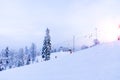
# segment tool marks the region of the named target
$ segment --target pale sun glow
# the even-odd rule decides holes
[[[105,42],[109,42],[117,40],[118,37],[120,33],[120,28],[117,26],[119,26],[118,23],[117,23],[114,21],[104,21],[101,23],[100,23],[99,27],[100,26],[98,30],[99,30],[98,35],[99,33],[99,37],[98,37],[101,41]]]

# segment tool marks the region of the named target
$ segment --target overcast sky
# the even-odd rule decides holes
[[[84,36],[88,34],[95,34],[95,27],[99,28],[98,29],[98,39],[100,39],[100,41],[106,41],[111,39],[114,40],[118,34],[114,32],[119,28],[117,28],[120,22],[120,1],[118,0],[0,0],[0,47],[4,48],[4,47],[8,45],[10,47],[19,47],[30,46],[32,42],[36,43],[39,47],[41,46],[44,38],[46,28],[48,27],[50,29],[51,33],[50,33],[53,44],[56,44],[72,39],[73,35],[77,36],[78,37]],[[113,35],[112,37],[109,35]]]

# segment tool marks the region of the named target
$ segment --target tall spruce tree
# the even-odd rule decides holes
[[[24,53],[25,57],[24,55],[25,59],[25,64],[28,65],[30,64],[30,56],[28,47],[26,45],[25,50],[25,55]]]
[[[45,61],[50,60],[50,56],[51,48],[51,39],[49,34],[50,32],[50,31],[47,27],[46,31],[46,35],[44,39],[42,51],[42,57],[44,60]]]
[[[20,48],[17,55],[17,64],[16,65],[17,67],[24,66],[24,52],[23,48]]]
[[[36,56],[36,46],[33,42],[30,49],[30,54],[32,63],[35,62]]]
[[[10,55],[9,51],[10,52],[8,47],[6,47],[5,52],[6,64],[7,67],[9,64],[9,53]]]

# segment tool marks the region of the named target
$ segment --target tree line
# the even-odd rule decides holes
[[[1,51],[0,56],[0,71],[13,68],[27,65],[37,62],[38,62],[37,57],[38,56],[42,55],[41,56],[44,61],[50,60],[51,46],[51,39],[49,34],[50,32],[50,31],[47,27],[46,32],[46,33],[43,43],[42,52],[40,53],[41,52],[37,52],[37,48],[35,44],[33,43],[32,42],[31,47],[28,48],[27,46],[24,48],[20,48],[19,51],[10,50],[9,47],[7,47]]]

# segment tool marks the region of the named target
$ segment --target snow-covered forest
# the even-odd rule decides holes
[[[37,47],[33,42],[29,48],[27,46],[24,48],[20,48],[19,51],[11,50],[10,51],[9,47],[7,47],[1,51],[0,56],[0,71],[13,68],[18,67],[24,66],[26,65],[30,65],[30,64],[39,62],[38,58],[36,58],[40,56],[44,59],[42,60],[45,61],[50,60],[50,57],[51,53],[63,51],[64,52],[68,52],[72,53],[76,51],[74,45],[73,48],[68,47],[64,48],[65,47],[60,47],[59,50],[52,49],[51,42],[50,31],[47,27],[46,32],[43,43],[42,51],[41,52],[39,51],[38,53],[37,48]],[[95,39],[92,41],[95,43],[90,46],[91,47],[95,46],[101,43],[97,40],[99,39]],[[82,50],[85,49],[89,48],[89,46],[83,45],[82,45],[80,49]]]
[[[31,45],[32,46],[28,48],[27,46],[24,48],[20,48],[19,51],[10,50],[9,47],[6,47],[6,49],[3,49],[0,54],[0,71],[13,68],[22,66],[29,65],[33,63],[37,63],[38,61],[37,57],[41,55],[42,55],[43,60],[45,61],[50,60],[51,46],[51,42],[49,32],[50,32],[48,28],[46,30],[46,34],[45,38],[43,42],[44,42],[43,45],[42,51],[41,53],[37,51],[36,46],[33,42]]]

